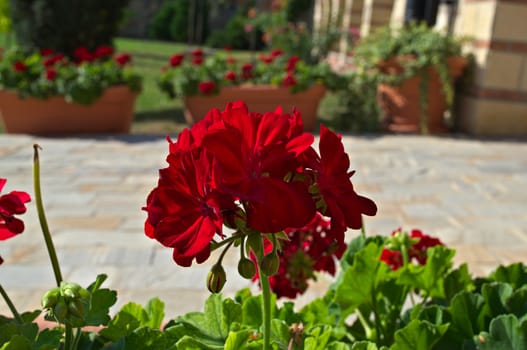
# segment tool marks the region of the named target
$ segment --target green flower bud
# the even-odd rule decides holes
[[[57,302],[53,309],[53,314],[56,320],[60,323],[65,323],[68,312],[68,307],[63,297],[60,297]]]
[[[41,302],[42,308],[46,309],[53,308],[56,304],[58,300],[60,293],[60,292],[59,288],[52,288],[44,294],[41,300]]]
[[[226,275],[225,271],[221,265],[222,264],[215,264],[212,268],[208,274],[207,279],[207,287],[211,293],[219,293],[222,289],[226,281]]]
[[[256,274],[256,269],[255,265],[252,260],[251,260],[247,258],[241,258],[238,264],[238,271],[239,273],[243,278],[250,279]]]
[[[258,258],[262,258],[259,256],[259,252],[263,251],[262,235],[259,233],[251,233],[247,238],[247,246],[256,254]]]
[[[265,255],[261,262],[261,272],[267,276],[271,276],[277,273],[278,272],[279,264],[279,258],[276,252],[274,251],[269,254]]]
[[[66,283],[62,282],[60,287],[61,293],[64,297],[72,299],[78,298],[79,296],[79,292],[81,288],[79,284],[73,283]]]
[[[68,314],[70,314],[78,317],[81,318],[84,316],[84,306],[81,301],[77,299],[77,300],[70,301],[68,304]]]

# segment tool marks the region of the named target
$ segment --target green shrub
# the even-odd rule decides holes
[[[380,125],[379,112],[376,100],[376,89],[377,85],[376,76],[366,74],[357,72],[353,72],[346,76],[347,81],[344,87],[336,90],[324,99],[321,106],[321,115],[325,116],[331,126],[337,130],[360,133],[363,132],[374,132],[379,130]]]
[[[151,37],[155,39],[166,40],[170,40],[172,35],[170,29],[172,20],[174,17],[177,6],[176,2],[165,2],[162,6],[160,10],[157,12],[150,25],[149,32]],[[188,33],[185,29],[183,33]]]
[[[13,27],[17,43],[27,50],[32,50],[46,48],[51,48],[59,52],[70,54],[79,46],[84,46],[91,50],[99,46],[112,44],[112,39],[116,36],[124,10],[130,0],[9,0]]]

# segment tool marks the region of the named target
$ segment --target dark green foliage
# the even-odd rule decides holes
[[[165,2],[152,21],[149,31],[152,38],[163,40],[172,40],[178,42],[188,42],[200,44],[203,43],[208,34],[208,21],[209,5],[207,1],[173,0]]]
[[[314,0],[288,0],[285,9],[286,13],[286,17],[289,22],[295,22],[301,19],[302,15],[308,12],[314,5]]]
[[[124,10],[130,0],[10,0],[12,21],[17,43],[27,50],[50,48],[70,55],[78,46],[84,46],[91,50],[102,45],[112,45],[112,39],[116,36]]]
[[[251,49],[250,36],[251,34],[245,32],[245,16],[241,10],[236,15],[229,20],[224,29],[213,32],[207,39],[207,45],[216,48],[224,48],[225,46],[229,46],[234,49],[243,50]],[[259,28],[252,28],[257,32],[252,34],[256,39],[254,49],[261,50],[265,45],[261,39],[263,34]]]

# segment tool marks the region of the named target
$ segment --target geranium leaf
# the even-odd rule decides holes
[[[249,343],[250,337],[253,331],[246,329],[240,331],[234,332],[230,332],[225,343],[224,350],[234,350],[257,349],[261,349],[262,345],[255,342]]]
[[[483,350],[520,350],[527,349],[527,322],[519,323],[515,315],[502,315],[493,319],[490,324],[489,333],[484,332],[474,337],[475,340],[478,345],[478,349]]]
[[[527,284],[527,267],[522,263],[515,263],[508,266],[499,266],[492,274],[491,272],[490,278],[498,282],[502,282],[511,284],[513,291]]]
[[[308,330],[308,334],[304,341],[304,350],[326,350],[331,337],[332,330],[330,326],[325,325],[323,326],[316,326]]]
[[[342,279],[337,286],[334,301],[343,309],[342,319],[346,318],[355,308],[362,304],[370,304],[375,297],[375,293],[377,282],[382,280],[388,273],[390,269],[385,263],[380,261],[379,257],[383,248],[375,243],[370,243],[362,250],[355,254],[352,265],[345,270]]]
[[[27,339],[24,337],[20,335],[14,335],[11,339],[0,348],[0,350],[32,350],[31,342]]]
[[[137,328],[140,326],[140,321],[135,317],[129,313],[121,310],[116,314],[108,324],[107,328],[103,329],[99,332],[100,335],[110,340],[115,341],[126,336],[130,334]]]
[[[428,296],[444,298],[445,294],[443,288],[444,277],[452,265],[452,259],[455,253],[455,251],[442,246],[436,246],[427,250],[427,263],[423,266],[409,265],[401,271],[398,282],[405,285],[425,291]]]
[[[434,325],[427,321],[413,320],[405,327],[399,330],[395,334],[395,344],[389,349],[394,350],[404,350],[427,349],[431,349],[441,338],[447,330],[449,326],[448,324],[440,325]]]
[[[216,342],[212,341],[208,339],[198,338],[191,336],[186,335],[182,339],[177,342],[177,349],[188,350],[223,350],[224,346],[223,342],[220,344]]]
[[[510,313],[514,314],[520,318],[523,316],[527,315],[527,286],[523,286],[523,287],[516,290],[510,297],[506,302],[506,306]]]
[[[476,293],[462,292],[456,295],[455,295],[448,309],[452,319],[452,326],[456,328],[461,333],[465,339],[470,339],[481,330],[480,321],[484,305],[484,300],[482,296]]]
[[[474,289],[474,285],[472,281],[472,277],[468,271],[468,267],[466,263],[464,263],[456,269],[449,272],[445,278],[443,284],[445,295],[445,299],[448,301],[452,299],[454,295],[461,291],[466,290],[470,291]]]
[[[162,323],[165,316],[164,309],[165,304],[157,297],[148,301],[147,306],[146,304],[145,310],[148,316],[148,324],[144,325],[155,329],[159,329]]]
[[[368,341],[358,341],[360,342],[355,342],[351,348],[351,350],[377,350],[379,349],[375,343]]]
[[[62,339],[63,331],[60,329],[44,329],[39,333],[37,338],[33,345],[33,349],[44,350],[51,350],[59,348],[60,340]]]
[[[277,319],[273,319],[271,322],[271,339],[272,343],[276,345],[279,349],[283,350],[287,350],[289,342],[291,338],[289,327],[284,321]]]
[[[253,296],[248,298],[243,302],[242,309],[242,320],[243,324],[251,327],[258,328],[262,323],[262,305],[261,296]]]
[[[117,292],[107,289],[98,289],[93,291],[91,295],[91,300],[89,309],[85,318],[86,325],[94,326],[105,325],[110,321],[109,311],[110,307],[114,305],[117,300]]]
[[[486,284],[482,286],[482,295],[485,301],[485,307],[488,311],[489,317],[493,318],[500,315],[508,313],[506,302],[512,294],[512,288],[509,284],[498,282]]]

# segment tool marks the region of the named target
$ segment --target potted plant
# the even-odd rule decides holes
[[[420,132],[424,133],[445,131],[444,113],[452,105],[454,97],[454,82],[462,73],[467,61],[461,54],[462,43],[466,39],[458,39],[453,36],[440,33],[424,25],[411,24],[398,30],[394,30],[388,27],[381,28],[372,34],[360,40],[354,51],[354,59],[358,69],[364,70],[378,75],[379,81],[377,97],[378,103],[383,113],[383,119],[382,123],[385,129],[395,132]]]
[[[302,114],[305,128],[311,131],[314,127],[319,103],[326,91],[326,87],[331,88],[336,76],[327,65],[309,66],[296,56],[286,56],[282,50],[275,49],[268,54],[260,54],[257,60],[246,62],[240,62],[227,51],[207,55],[202,49],[196,49],[188,53],[175,54],[170,59],[169,65],[163,69],[158,82],[161,89],[171,97],[182,97],[185,108],[185,118],[190,125],[203,118],[212,107],[224,107],[229,101],[244,100],[252,110],[258,112],[269,111],[271,107],[279,105],[286,110],[296,107]]]
[[[101,132],[124,133],[129,132],[132,119],[135,100],[141,89],[141,77],[133,71],[130,54],[115,55],[112,46],[100,46],[91,51],[84,47],[78,47],[70,57],[50,49],[44,49],[28,53],[18,48],[14,48],[4,53],[3,57],[0,61],[0,111],[5,129],[8,133],[51,134],[84,133],[97,133]]]

